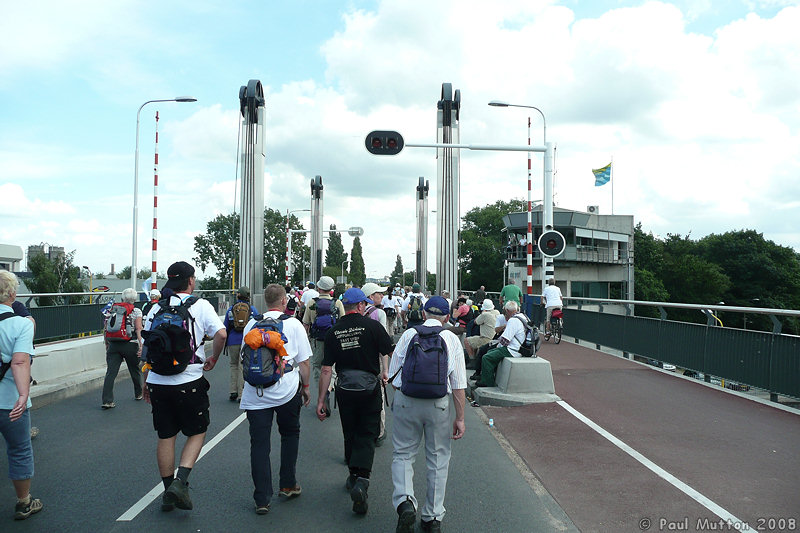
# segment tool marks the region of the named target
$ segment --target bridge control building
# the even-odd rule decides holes
[[[566,245],[564,253],[554,259],[556,283],[564,296],[600,298],[634,299],[634,221],[632,215],[600,215],[598,206],[589,206],[585,212],[553,207],[553,227],[565,237]],[[527,212],[513,212],[503,217],[504,230],[507,240],[506,252],[508,281],[521,287],[524,294],[527,289]],[[534,206],[532,214],[533,236],[533,294],[540,294],[542,274],[542,256],[536,245],[542,232],[542,206]]]

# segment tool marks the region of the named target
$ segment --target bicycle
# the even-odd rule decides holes
[[[549,332],[546,337],[548,339],[552,338],[555,344],[559,344],[562,340],[563,328],[563,312],[559,309],[554,309],[551,315],[550,322],[550,328]]]

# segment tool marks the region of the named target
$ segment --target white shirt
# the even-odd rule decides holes
[[[525,339],[526,333],[526,329],[523,323],[518,319],[512,317],[508,322],[504,331],[500,338],[500,345],[507,347],[512,356],[516,358],[521,357],[519,350]],[[519,313],[514,316],[520,316],[523,320],[527,320],[524,314]]]
[[[444,339],[448,354],[448,394],[454,390],[465,389],[467,382],[463,348],[457,336],[450,331],[442,330],[439,335]],[[402,372],[398,372],[402,366],[411,340],[417,333],[413,327],[404,332],[398,341],[391,359],[389,371],[390,377],[397,373],[391,384],[399,389],[402,384],[401,376]],[[428,319],[422,325],[427,326],[443,326],[437,319]]]
[[[309,306],[309,301],[320,296],[319,292],[314,289],[308,289],[302,293],[301,300],[300,300],[305,306]]]
[[[292,371],[285,374],[278,382],[271,386],[260,390],[245,381],[240,404],[240,410],[256,410],[270,408],[285,404],[295,396],[299,388],[300,380],[299,363],[308,360],[312,354],[310,344],[305,329],[300,321],[292,317],[283,321],[283,333],[287,340],[284,345],[289,356],[287,360],[292,365]],[[282,315],[281,311],[269,311],[263,316],[276,319]],[[257,324],[255,320],[251,319],[243,331],[244,336]]]
[[[409,293],[406,297],[402,304],[401,310],[407,312],[408,312],[408,307],[412,297],[417,297],[421,298],[421,302],[423,306],[427,302],[427,298],[421,293]]]
[[[545,299],[547,308],[554,307],[563,307],[562,299],[562,295],[561,291],[559,287],[555,285],[547,285],[542,293],[542,297]]]
[[[402,306],[402,300],[398,297],[391,295],[385,295],[382,300],[382,304],[384,309],[389,308],[394,308],[399,311]]]
[[[179,374],[166,376],[150,371],[147,375],[147,383],[165,385],[177,385],[194,381],[202,377],[203,373],[203,364],[205,360],[205,351],[202,345],[202,341],[205,335],[212,337],[220,330],[225,328],[212,304],[201,298],[189,308],[189,313],[194,320],[194,338],[198,344],[194,355],[202,362],[188,365],[186,369]],[[144,330],[149,330],[153,318],[160,309],[160,305],[154,305],[143,323]],[[170,297],[170,305],[176,305],[192,296],[187,293],[179,293]]]

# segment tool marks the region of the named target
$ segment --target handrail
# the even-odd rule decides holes
[[[752,313],[753,314],[778,315],[783,316],[800,317],[800,310],[792,310],[768,308],[762,308],[731,306],[716,304],[691,304],[664,302],[656,302],[632,300],[625,300],[579,297],[562,297],[562,300],[603,304],[630,305],[630,304],[654,307],[664,307],[704,311],[705,310]]]

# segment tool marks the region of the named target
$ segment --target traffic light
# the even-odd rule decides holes
[[[542,254],[547,257],[556,257],[563,253],[565,246],[565,238],[560,232],[553,230],[543,232],[538,241],[538,247]]]
[[[366,136],[365,143],[366,149],[371,153],[377,155],[396,155],[403,149],[404,145],[403,137],[398,132],[392,131],[373,131]]]

